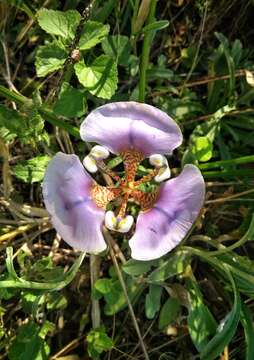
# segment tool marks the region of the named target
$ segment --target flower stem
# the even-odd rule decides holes
[[[97,255],[90,254],[90,272],[91,284],[91,288],[92,288],[99,277],[101,257]],[[92,312],[91,310],[92,323],[93,329],[100,327],[101,318],[100,315],[100,310],[99,301],[95,299],[92,299]]]
[[[146,31],[144,37],[142,51],[140,64],[139,68],[140,68],[139,92],[139,101],[141,102],[145,102],[146,77],[147,69],[149,61],[149,57],[150,49],[151,44],[154,33],[153,31]],[[153,22],[154,18],[157,0],[151,0],[149,16],[148,17],[146,24],[147,25]]]
[[[118,276],[118,278],[125,296],[126,300],[135,329],[138,336],[143,353],[146,360],[149,360],[149,356],[144,343],[136,317],[130,300],[128,294],[126,286],[123,278],[122,273],[117,261],[113,248],[111,241],[111,236],[108,231],[104,227],[104,235],[109,247],[110,255],[112,259],[115,268]]]

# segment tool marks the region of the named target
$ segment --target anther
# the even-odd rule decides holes
[[[159,183],[169,178],[170,178],[171,174],[166,157],[160,154],[154,154],[150,156],[149,159],[150,164],[154,166],[158,171],[157,175],[154,178],[155,181]]]
[[[109,157],[109,152],[105,147],[98,145],[97,145],[93,147],[88,155],[84,158],[83,163],[83,164],[88,171],[92,173],[94,173],[98,171],[97,161],[98,162],[99,162]]]

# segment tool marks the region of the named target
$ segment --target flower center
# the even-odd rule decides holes
[[[89,155],[85,157],[84,162],[85,167],[92,172],[99,169],[111,177],[113,185],[109,186],[102,186],[94,182],[91,189],[91,195],[97,206],[106,209],[109,203],[112,203],[114,210],[106,211],[105,221],[105,225],[111,230],[122,232],[128,232],[133,224],[134,220],[132,216],[126,214],[129,201],[138,203],[142,211],[146,211],[152,208],[157,199],[159,192],[158,186],[153,191],[146,191],[139,187],[143,184],[148,183],[154,179],[159,182],[165,179],[165,172],[167,177],[170,172],[168,167],[166,158],[158,154],[152,155],[149,160],[155,168],[146,175],[136,181],[139,163],[145,158],[142,153],[134,149],[128,149],[121,152],[120,154],[123,160],[124,170],[124,176],[120,177],[117,173],[108,168],[104,161],[106,153],[99,145],[92,149]]]

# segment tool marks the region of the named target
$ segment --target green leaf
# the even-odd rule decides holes
[[[54,111],[57,115],[61,115],[67,117],[80,117],[84,115],[87,109],[86,104],[86,98],[84,92],[84,91],[73,88],[72,86],[65,82],[66,83],[63,83],[59,97],[54,106]]]
[[[175,321],[177,317],[180,310],[180,305],[179,301],[175,298],[169,298],[164,304],[161,309],[159,319],[159,329],[161,330],[165,328],[165,327],[169,325],[174,321]]]
[[[55,310],[64,309],[67,307],[68,303],[67,299],[63,294],[55,292],[54,292],[47,294],[46,301],[46,306],[48,310]]]
[[[120,35],[117,35],[113,36],[109,36],[102,41],[102,47],[105,53],[115,59],[118,64],[121,65],[125,66],[129,65],[130,57],[131,46],[130,45],[129,38],[126,36]]]
[[[224,349],[229,343],[235,334],[240,317],[241,307],[241,300],[238,292],[236,288],[235,283],[227,267],[224,267],[225,271],[230,279],[233,288],[234,294],[234,302],[232,310],[228,313],[226,317],[222,320],[217,329],[217,333],[202,350],[200,356],[200,360],[214,360],[222,353]]]
[[[17,335],[10,347],[8,355],[10,360],[25,360],[29,359],[38,360],[47,360],[50,352],[50,349],[48,345],[39,334],[40,333],[40,329],[34,322],[30,321],[30,322],[20,327]]]
[[[86,339],[88,344],[88,352],[90,357],[94,359],[96,358],[97,359],[102,352],[110,350],[113,346],[113,342],[111,338],[106,334],[104,327],[99,327],[101,328],[94,329],[89,332]]]
[[[110,29],[109,25],[104,25],[100,22],[92,21],[88,20],[84,25],[79,42],[78,47],[81,50],[87,50],[93,47],[102,41],[108,34]]]
[[[102,55],[94,60],[91,66],[86,66],[84,62],[81,61],[74,65],[75,71],[79,81],[90,93],[104,99],[110,99],[114,94],[117,88],[117,65],[108,55]]]
[[[245,338],[246,348],[245,360],[253,360],[254,358],[254,341],[253,343],[254,335],[253,316],[251,312],[247,306],[243,303],[242,304],[242,308],[241,315],[240,319],[244,329]]]
[[[189,263],[190,258],[187,254],[186,252],[179,251],[174,254],[166,261],[150,274],[148,277],[149,282],[162,282],[171,277],[181,273],[185,271],[186,267]]]
[[[193,146],[192,151],[198,161],[204,162],[208,161],[212,158],[213,152],[213,145],[208,137],[204,136],[200,137],[195,137]]]
[[[154,262],[148,261],[137,261],[139,260],[130,259],[124,264],[122,268],[124,272],[130,275],[135,276],[143,274],[149,271],[153,263]]]
[[[96,281],[94,286],[96,290],[103,294],[107,294],[107,293],[111,292],[111,291],[113,287],[112,279],[105,278],[103,279],[99,279]]]
[[[46,156],[38,156],[36,157],[22,162],[13,167],[13,171],[16,177],[21,180],[27,183],[31,183],[38,182],[42,181],[44,176],[47,165],[51,158],[49,156],[45,155]]]
[[[43,46],[39,46],[36,54],[36,58],[35,62],[36,72],[38,77],[42,77],[54,71],[61,69],[64,64],[68,54],[64,48],[60,47],[58,43],[57,42],[53,42],[51,43]]]
[[[145,303],[145,307],[146,317],[149,319],[153,319],[156,314],[159,310],[160,308],[160,304],[162,291],[162,287],[158,285],[154,285],[152,283],[149,287],[149,292],[146,296]]]
[[[203,301],[203,297],[197,283],[194,279],[188,279],[186,284],[189,295],[189,312],[187,320],[189,332],[192,340],[194,344],[198,351],[201,351],[208,344],[208,340],[210,336],[215,334],[217,326],[217,324],[213,316],[208,308]]]
[[[79,12],[75,10],[69,10],[65,12],[60,11],[56,10],[49,10],[44,8],[39,10],[37,14],[38,22],[41,28],[48,33],[52,35],[56,35],[70,40],[74,39],[75,33],[81,19]]]
[[[143,33],[150,31],[157,31],[165,28],[169,26],[169,21],[167,20],[163,20],[159,21],[156,21],[149,24],[143,27],[141,31]]]

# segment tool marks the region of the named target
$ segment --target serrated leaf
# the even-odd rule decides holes
[[[45,155],[46,156],[38,156],[34,158],[24,161],[21,163],[13,167],[13,171],[16,177],[21,180],[27,183],[30,183],[39,182],[43,180],[44,175],[47,165],[51,158],[50,157]]]
[[[164,304],[161,309],[159,319],[159,329],[161,330],[172,323],[177,317],[180,309],[180,305],[179,301],[175,298],[169,298]]]
[[[54,106],[54,111],[57,115],[61,115],[67,117],[80,117],[84,115],[86,111],[86,100],[85,96],[84,91],[73,88],[72,86],[65,82],[62,86],[61,91],[59,95],[59,99],[56,102]]]
[[[67,58],[68,54],[64,48],[60,47],[58,43],[57,42],[53,42],[51,43],[43,46],[39,46],[36,55],[35,65],[36,69],[37,76],[40,77],[46,76],[48,74],[61,68],[65,62],[66,58]]]
[[[129,64],[130,60],[130,52],[131,48],[129,40],[130,39],[126,36],[120,35],[116,35],[114,36],[109,36],[102,41],[102,47],[105,53],[115,59],[117,63],[121,65],[126,66]]]
[[[110,29],[109,25],[103,25],[102,23],[94,21],[88,20],[84,25],[79,42],[78,47],[81,50],[87,50],[93,47],[102,41],[108,34]]]
[[[153,319],[156,314],[159,310],[160,308],[160,304],[162,291],[162,287],[158,285],[153,285],[152,283],[149,287],[149,293],[146,295],[145,306],[146,317],[149,319]]]
[[[96,59],[90,66],[86,66],[84,62],[81,61],[74,65],[76,75],[81,84],[92,94],[98,97],[105,99],[110,99],[114,94],[117,88],[117,65],[108,55],[102,55]]]
[[[41,28],[48,33],[52,35],[62,36],[64,39],[68,39],[72,40],[74,38],[77,27],[81,19],[79,12],[75,10],[69,10],[65,12],[60,11],[56,10],[49,10],[44,8],[44,9],[39,10],[37,14],[38,22]]]

